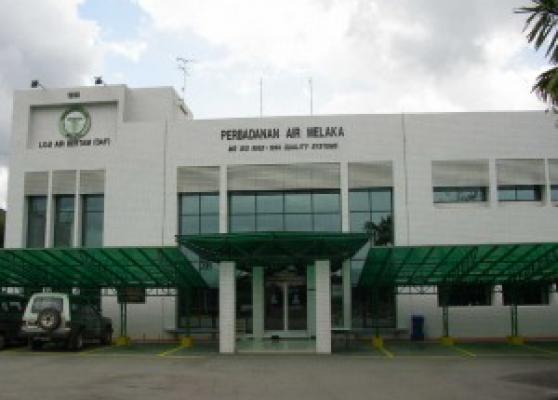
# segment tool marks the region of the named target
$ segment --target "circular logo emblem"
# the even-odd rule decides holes
[[[73,107],[66,110],[62,115],[59,122],[59,129],[61,134],[68,139],[78,139],[86,135],[90,129],[91,123],[89,114],[83,107]]]

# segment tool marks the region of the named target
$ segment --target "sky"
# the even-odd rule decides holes
[[[185,98],[196,118],[252,117],[260,114],[260,78],[263,83],[263,115],[302,115],[310,113],[309,78],[313,79],[313,114],[388,113],[408,112],[545,109],[544,105],[531,92],[535,77],[548,66],[542,54],[537,54],[527,42],[523,30],[525,16],[513,13],[515,8],[529,4],[528,0],[168,0],[0,0],[0,180],[0,207],[6,207],[9,143],[13,89],[28,89],[31,79],[38,79],[45,87],[67,87],[92,84],[94,76],[102,76],[107,84],[126,84],[132,87],[173,86],[180,92],[183,86],[181,73],[176,64],[177,57],[195,60],[189,64]]]

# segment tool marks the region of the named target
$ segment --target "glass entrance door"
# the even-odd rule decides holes
[[[306,285],[294,284],[288,284],[287,287],[288,298],[287,319],[287,330],[307,330],[307,289]]]
[[[266,278],[265,287],[265,314],[264,327],[266,331],[305,331],[307,328],[307,297],[306,274],[304,269],[304,276],[296,271],[283,271],[269,274]]]

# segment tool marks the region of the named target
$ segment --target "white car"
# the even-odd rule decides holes
[[[113,331],[111,320],[102,316],[96,308],[82,296],[75,296],[64,293],[36,293],[31,296],[23,315],[22,328],[22,336],[27,338],[29,347],[34,350],[40,348],[45,342],[55,342],[64,343],[69,349],[80,350],[86,341],[97,340],[104,344],[111,344]]]

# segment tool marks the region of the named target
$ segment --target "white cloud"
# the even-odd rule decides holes
[[[0,158],[0,206],[5,205],[5,199],[7,175],[7,160],[13,90],[28,87],[31,79],[39,79],[46,87],[70,86],[79,84],[90,83],[91,77],[99,72],[102,67],[103,52],[99,44],[99,28],[96,23],[79,19],[78,10],[81,0],[43,0],[39,1],[25,0],[12,1],[2,0],[0,4],[0,85]]]
[[[237,95],[244,95],[247,76],[256,81],[263,70],[272,75],[311,76],[329,90],[321,98],[319,112],[348,112],[449,111],[479,109],[530,109],[543,107],[529,91],[538,70],[520,57],[528,46],[522,32],[524,17],[513,13],[513,9],[523,4],[523,0],[471,0],[466,2],[455,0],[300,0],[296,1],[274,0],[165,0],[134,0],[151,18],[155,29],[178,36],[194,34],[225,53],[220,60],[213,60],[205,72],[211,71],[217,76],[227,75],[227,85],[238,85]]]
[[[124,57],[135,63],[139,62],[140,59],[144,53],[147,48],[147,43],[144,41],[138,41],[128,40],[126,41],[118,41],[108,42],[104,43],[104,47],[107,51]]]

